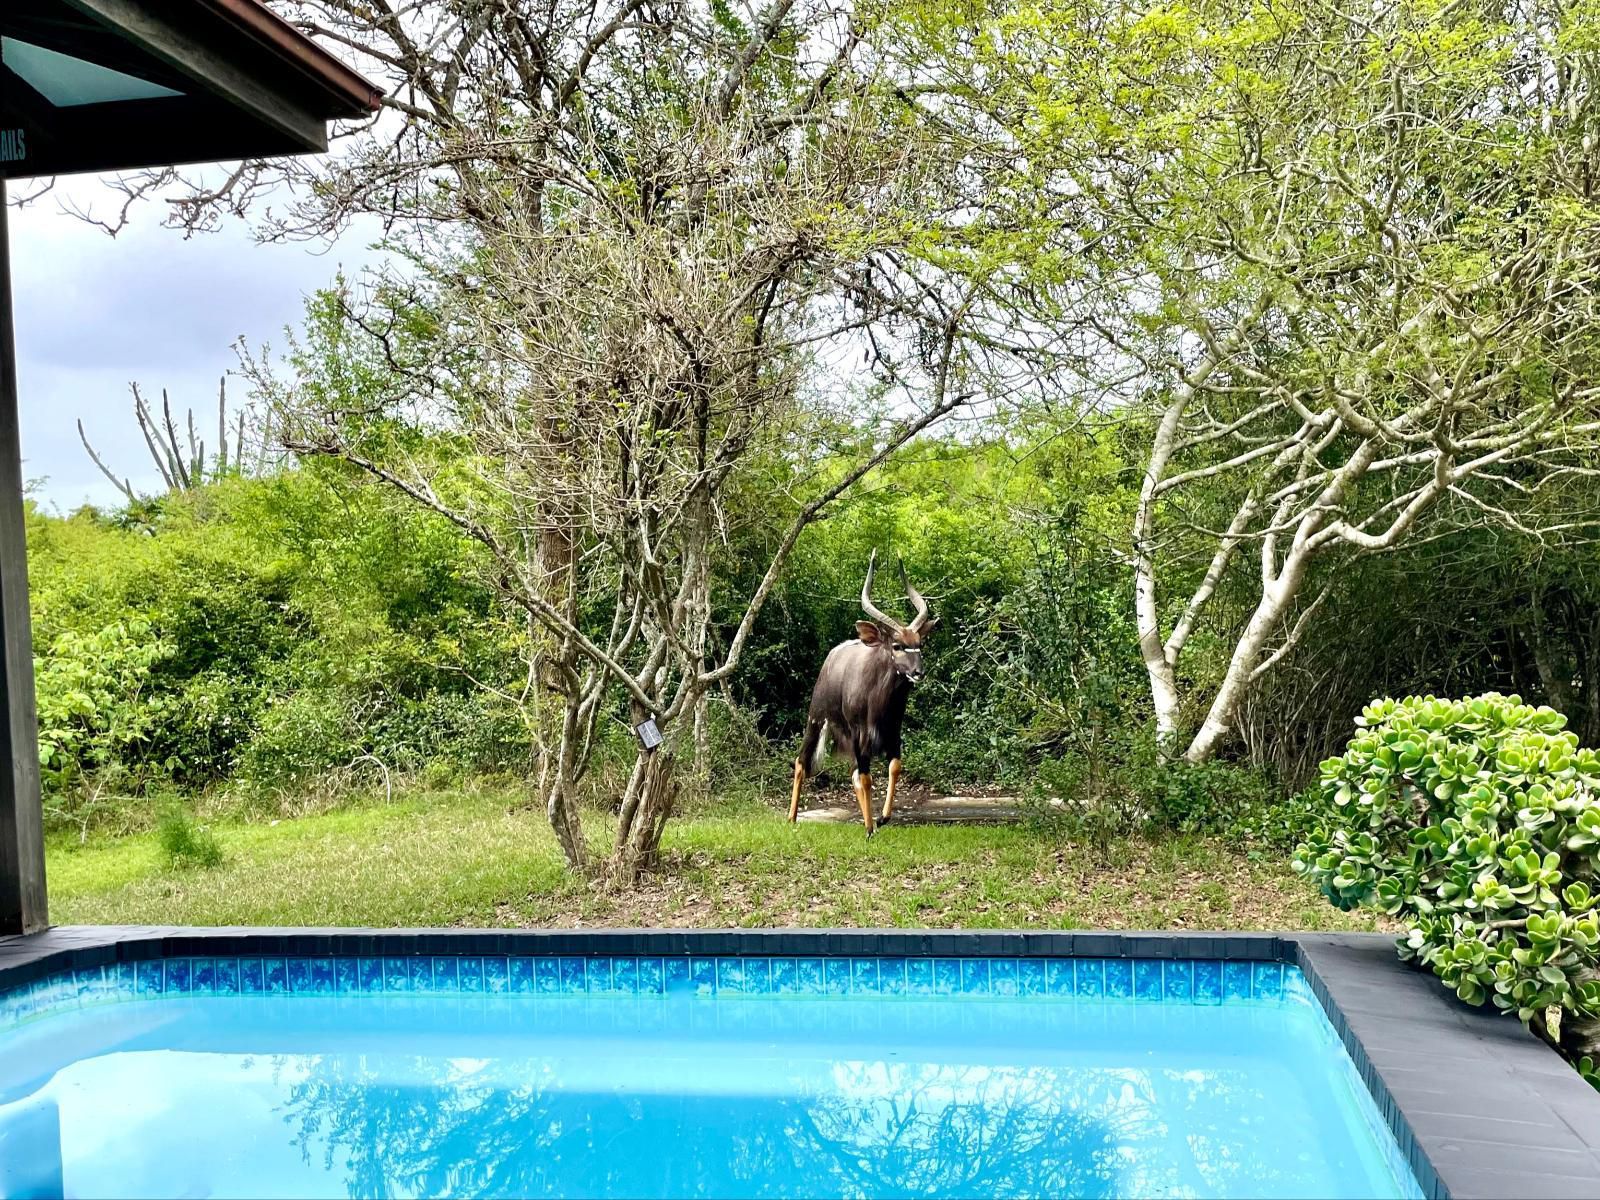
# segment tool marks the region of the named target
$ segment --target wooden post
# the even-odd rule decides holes
[[[34,684],[23,505],[23,489],[5,187],[0,179],[0,704],[5,709],[0,724],[0,935],[35,932],[48,926]]]

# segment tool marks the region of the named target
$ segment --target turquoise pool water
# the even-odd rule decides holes
[[[983,993],[789,992],[738,986],[618,990],[609,964],[606,989],[517,993],[486,990],[448,990],[409,990],[360,992],[359,960],[350,960],[352,987],[305,988],[268,994],[196,994],[187,965],[183,987],[141,992],[109,969],[102,988],[42,989],[0,1029],[0,1197],[438,1196],[713,1197],[802,1196],[1086,1196],[1373,1197],[1417,1193],[1341,1047],[1291,967],[1268,994],[1197,1003],[1193,985],[1185,996],[994,992],[986,963]]]

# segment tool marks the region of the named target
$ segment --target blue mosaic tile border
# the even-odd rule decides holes
[[[530,996],[695,994],[737,997],[961,997],[1210,1005],[1227,1003],[1316,1004],[1298,967],[1275,962],[1080,958],[929,958],[560,956],[413,956],[391,957],[172,957],[61,972],[0,996],[0,1030],[55,1012],[162,996],[215,997],[294,995],[523,995]]]

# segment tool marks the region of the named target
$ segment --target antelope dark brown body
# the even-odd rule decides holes
[[[889,782],[880,821],[890,820],[901,767],[903,719],[911,690],[924,676],[921,654],[924,639],[938,626],[938,618],[930,617],[926,603],[900,572],[905,591],[918,613],[910,625],[902,624],[875,608],[870,595],[875,569],[874,551],[862,591],[862,608],[873,619],[857,622],[857,638],[835,646],[825,660],[813,690],[802,749],[795,763],[789,820],[797,819],[800,790],[808,773],[816,773],[827,742],[835,754],[853,763],[852,781],[868,837],[876,830],[870,794],[873,758],[884,757],[889,760]]]

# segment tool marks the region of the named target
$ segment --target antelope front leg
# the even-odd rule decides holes
[[[871,837],[875,831],[871,799],[871,775],[856,770],[851,777],[860,807],[867,836]]]
[[[902,767],[901,759],[896,757],[890,761],[886,796],[880,819],[883,824],[889,822],[892,814],[893,804]]]
[[[801,789],[806,777],[804,763],[800,758],[795,761],[791,802],[788,819],[791,824],[796,821]]]

